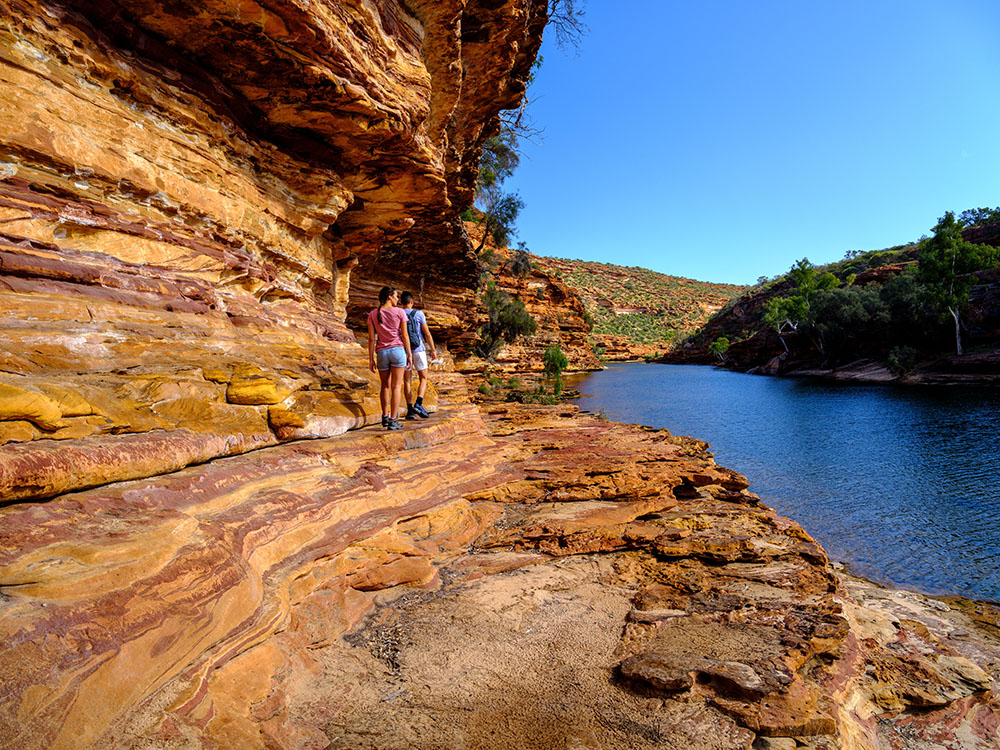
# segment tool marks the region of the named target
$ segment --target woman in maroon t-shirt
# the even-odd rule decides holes
[[[404,372],[411,367],[412,357],[406,324],[407,320],[405,311],[395,306],[401,293],[386,285],[379,292],[379,306],[368,314],[368,347],[371,372],[378,371],[380,379],[380,399],[383,427],[392,430],[402,429],[402,425],[396,419],[401,399]]]

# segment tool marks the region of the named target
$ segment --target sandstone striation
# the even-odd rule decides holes
[[[748,747],[761,738],[789,738],[813,748],[911,747],[898,738],[948,739],[957,748],[988,748],[997,739],[1000,640],[963,607],[838,578],[821,549],[800,527],[759,504],[741,475],[715,465],[704,442],[578,415],[575,408],[493,404],[481,416],[464,399],[462,383],[452,377],[442,383],[442,404],[435,418],[399,433],[369,431],[275,446],[157,477],[72,493],[43,504],[15,504],[1,510],[0,579],[3,583],[0,737],[17,747],[444,747],[552,747],[575,739],[592,747]]]
[[[370,422],[376,410],[376,381],[348,323],[348,311],[370,307],[376,289],[388,279],[421,289],[443,344],[474,326],[475,265],[457,212],[470,201],[479,147],[501,109],[518,103],[541,37],[546,5],[540,0],[476,3],[215,3],[91,0],[75,3],[0,1],[0,384],[0,492],[6,500],[28,499],[176,470],[186,465],[299,438],[332,436]]]

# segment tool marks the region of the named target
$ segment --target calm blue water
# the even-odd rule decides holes
[[[1000,602],[1000,390],[980,388],[900,388],[881,386],[849,386],[747,375],[700,366],[621,364],[585,377],[578,386],[585,395],[578,405],[593,412],[604,410],[610,419],[667,428],[673,433],[710,441],[717,463],[745,474],[765,503],[800,523],[821,542],[832,558],[845,562],[853,573],[934,593],[956,593]]]

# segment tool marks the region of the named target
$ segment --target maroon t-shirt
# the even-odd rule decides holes
[[[403,346],[401,327],[406,323],[406,313],[402,308],[394,307],[381,310],[377,308],[369,313],[368,320],[376,332],[377,340],[375,351],[381,351],[388,348],[399,346]],[[379,313],[381,313],[381,324],[379,320]]]

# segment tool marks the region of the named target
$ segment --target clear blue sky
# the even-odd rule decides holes
[[[817,264],[840,259],[847,250],[879,249],[919,238],[948,210],[1000,205],[1000,2],[993,0],[588,0],[586,21],[590,29],[577,52],[558,50],[550,37],[542,47],[544,61],[530,90],[532,119],[544,131],[538,145],[526,144],[520,168],[506,184],[526,201],[516,235],[537,254],[633,265],[701,280],[744,283],[783,272],[804,255]]]

